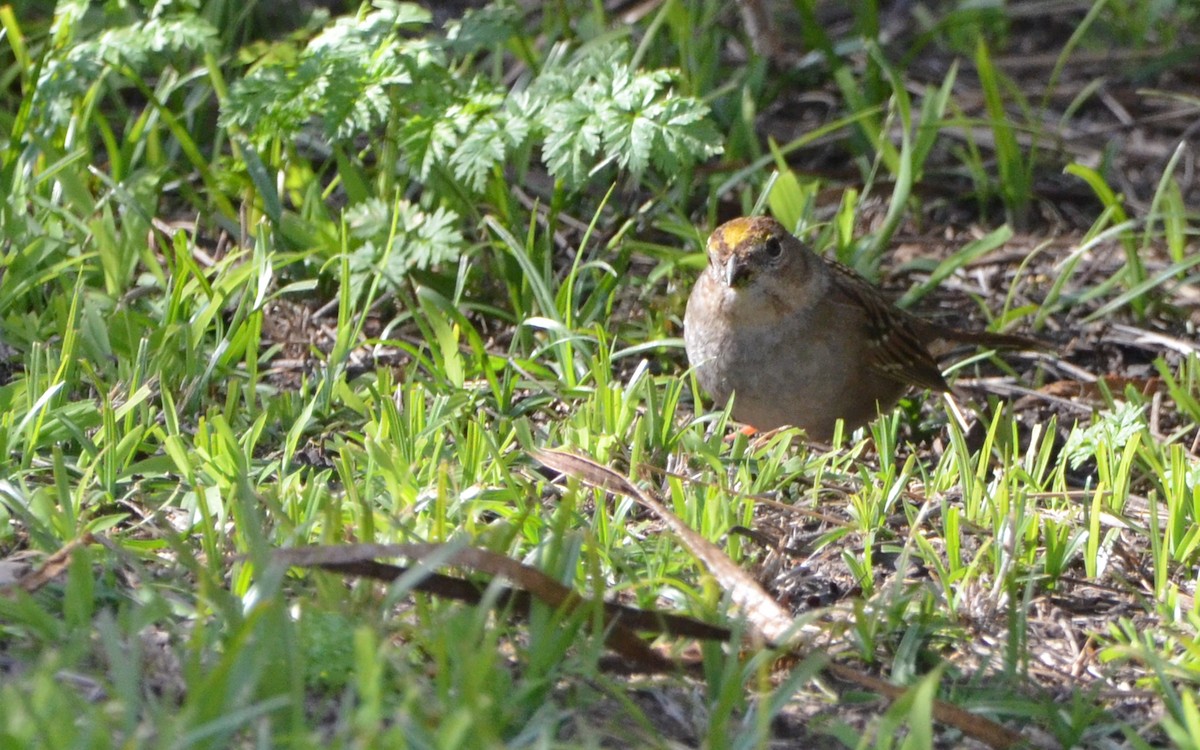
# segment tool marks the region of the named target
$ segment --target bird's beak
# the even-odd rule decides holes
[[[731,288],[738,286],[744,281],[749,278],[749,270],[745,263],[741,262],[737,255],[729,258],[723,268],[725,284]]]

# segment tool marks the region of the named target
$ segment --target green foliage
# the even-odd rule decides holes
[[[463,238],[457,230],[458,216],[452,211],[440,207],[428,213],[402,199],[389,207],[380,199],[372,198],[350,207],[345,214],[345,220],[358,245],[348,257],[355,294],[362,290],[368,280],[377,276],[394,287],[402,286],[412,268],[429,268],[440,263],[456,261],[463,249]]]
[[[299,646],[302,651],[302,662],[305,666],[305,684],[309,687],[331,692],[343,690],[350,682],[354,674],[354,624],[342,613],[305,609],[299,625]]]
[[[517,106],[527,111],[537,124],[532,130],[545,136],[544,154],[550,173],[562,178],[570,186],[579,186],[610,161],[638,176],[652,165],[666,176],[689,169],[696,161],[721,153],[716,132],[705,118],[707,108],[688,98],[666,96],[672,75],[666,71],[637,72],[620,61],[629,53],[619,45],[599,45],[587,49],[561,65],[549,64],[517,100]]]
[[[1099,420],[1090,425],[1072,430],[1063,448],[1064,453],[1073,467],[1077,468],[1086,460],[1095,458],[1100,451],[1118,451],[1124,448],[1137,432],[1141,432],[1143,407],[1133,403],[1121,403],[1115,411],[1101,414]]]
[[[600,179],[611,180],[618,171],[635,180],[652,168],[665,177],[678,174],[721,151],[705,105],[672,92],[670,71],[639,71],[628,66],[629,48],[618,42],[595,43],[573,50],[566,44],[556,45],[536,65],[536,72],[509,88],[485,74],[463,72],[470,60],[518,39],[516,10],[504,5],[468,14],[441,36],[421,34],[430,20],[426,11],[410,4],[378,3],[376,9],[334,22],[293,56],[273,52],[233,86],[222,107],[221,124],[247,132],[258,153],[273,153],[305,132],[315,122],[337,148],[382,128],[385,136],[376,156],[387,164],[397,161],[403,182],[394,188],[392,197],[364,202],[365,184],[372,178],[359,157],[340,157],[339,169],[352,203],[346,217],[353,230],[352,269],[356,277],[378,270],[393,289],[406,273],[456,261],[463,250],[461,217],[479,212],[479,198],[501,191],[508,176],[528,173],[533,153],[540,154],[547,170],[568,190],[577,191]],[[420,210],[399,197],[413,190],[421,184]],[[385,204],[395,204],[394,221],[386,221]],[[395,178],[385,170],[377,179],[390,186]],[[287,161],[267,166],[286,168]]]
[[[217,32],[186,3],[161,3],[147,18],[117,11],[97,28],[89,17],[93,5],[86,0],[65,0],[56,5],[54,23],[50,31],[54,42],[50,53],[42,60],[32,102],[31,133],[48,141],[56,140],[71,118],[80,115],[79,98],[87,94],[93,98],[107,89],[137,85],[145,74],[173,67],[182,71],[190,68],[203,53],[212,51]]]
[[[1033,159],[1025,154],[1018,146],[1016,132],[1006,106],[1006,92],[1012,92],[1013,97],[1019,97],[1019,93],[994,65],[991,53],[985,42],[981,38],[975,52],[975,61],[984,95],[987,115],[987,124],[993,134],[999,173],[994,188],[1003,200],[1011,221],[1023,226],[1027,219],[1033,179]]]
[[[327,137],[345,141],[387,122],[394,126],[402,156],[414,178],[425,181],[442,168],[471,190],[481,191],[491,173],[518,153],[539,144],[549,172],[571,188],[579,188],[610,162],[638,177],[652,165],[668,175],[720,152],[716,132],[705,118],[707,108],[692,99],[671,95],[669,71],[633,71],[628,65],[629,49],[618,43],[593,44],[571,54],[566,46],[556,46],[527,85],[508,91],[484,77],[460,75],[461,58],[515,34],[511,13],[471,13],[443,38],[400,38],[398,31],[428,22],[426,13],[414,5],[387,3],[357,19],[342,19],[309,43],[294,65],[265,65],[235,85],[222,111],[222,123],[247,128],[258,141],[290,138],[317,116]]]
[[[1004,46],[1008,36],[1011,22],[1003,7],[997,3],[956,3],[953,7],[938,8],[936,12],[924,7],[914,9],[914,15],[926,31],[945,43],[947,47],[964,56],[968,56],[974,52],[978,42],[982,39],[995,46]],[[917,55],[920,50],[913,50],[910,55]]]
[[[431,20],[427,11],[413,4],[389,2],[370,12],[338,19],[311,40],[293,60],[274,60],[281,56],[277,51],[235,84],[222,108],[222,125],[248,128],[259,141],[294,138],[313,117],[319,117],[325,134],[334,139],[347,139],[403,114],[392,98],[400,88],[418,89],[431,100],[450,77],[440,46],[424,38],[403,38],[401,34],[423,28]]]
[[[1177,48],[1180,31],[1192,27],[1200,16],[1200,4],[1193,0],[1109,0],[1096,4],[1102,7],[1100,29],[1104,35],[1093,43],[1096,47],[1117,45],[1141,49],[1153,46],[1165,50]]]

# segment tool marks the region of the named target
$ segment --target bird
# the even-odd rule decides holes
[[[819,255],[772,217],[740,217],[720,225],[707,242],[707,264],[690,293],[684,317],[684,348],[697,380],[720,407],[733,397],[732,418],[760,431],[787,426],[801,427],[811,440],[830,441],[840,418],[848,431],[864,425],[891,408],[910,387],[942,392],[951,390],[936,360],[964,344],[1010,349],[1043,349],[1039,341],[1018,335],[962,330],[924,319],[892,305],[875,286],[847,266]]]

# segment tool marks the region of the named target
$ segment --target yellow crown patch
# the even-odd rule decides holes
[[[772,236],[772,229],[777,223],[767,217],[743,217],[728,221],[717,228],[713,234],[713,240],[731,249],[764,242]]]

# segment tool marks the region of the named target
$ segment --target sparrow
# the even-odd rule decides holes
[[[848,431],[864,425],[892,407],[909,388],[950,391],[936,360],[964,344],[1010,349],[1042,349],[1040,342],[1023,336],[957,329],[920,318],[891,304],[878,289],[852,269],[816,253],[771,217],[736,218],[715,229],[707,244],[708,263],[690,293],[684,320],[685,351],[699,383],[720,406],[733,397],[732,417],[761,431],[789,425],[803,428],[811,440],[829,441],[840,418]]]

